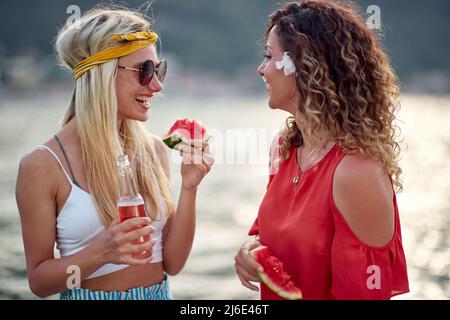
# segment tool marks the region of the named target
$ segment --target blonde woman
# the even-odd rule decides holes
[[[398,158],[400,150],[394,123],[399,95],[397,80],[375,32],[368,29],[363,19],[355,8],[344,2],[324,0],[305,0],[286,4],[270,16],[266,31],[266,56],[258,71],[267,88],[270,108],[277,108],[290,113],[286,126],[272,149],[270,177],[266,193],[261,203],[257,218],[249,233],[253,237],[245,243],[236,256],[236,271],[243,285],[251,290],[260,290],[253,282],[258,282],[262,266],[255,261],[251,251],[264,245],[283,263],[294,284],[302,290],[304,299],[389,299],[393,296],[408,292],[407,267],[402,245],[401,229],[395,191],[402,188]],[[261,299],[281,299],[281,297],[261,283]]]
[[[72,71],[75,79],[75,88],[60,132],[21,159],[16,188],[16,195],[22,226],[29,284],[33,293],[42,298],[61,292],[60,299],[172,299],[166,276],[178,274],[187,260],[194,237],[196,192],[200,182],[209,171],[213,160],[204,145],[202,150],[192,147],[189,152],[182,152],[183,159],[195,156],[201,156],[201,163],[184,161],[181,166],[182,182],[180,196],[176,211],[172,202],[169,187],[169,172],[168,157],[163,144],[146,130],[142,123],[147,120],[152,96],[162,90],[167,62],[158,59],[155,46],[158,36],[151,31],[149,24],[141,14],[127,10],[94,9],[82,16],[78,24],[64,26],[57,35],[56,51],[60,63]],[[118,196],[116,173],[116,158],[125,152],[130,158],[140,194],[144,197],[149,217],[131,219],[119,224],[116,203]],[[132,254],[152,250],[151,259],[132,258]],[[76,286],[68,277],[74,275],[76,270],[80,271],[80,285]],[[130,242],[148,234],[151,240],[139,245]],[[53,251],[55,242],[62,258],[55,258]]]

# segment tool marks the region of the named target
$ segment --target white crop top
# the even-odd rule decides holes
[[[61,257],[70,256],[82,250],[90,244],[93,239],[103,231],[105,227],[101,222],[91,195],[75,184],[65,170],[56,154],[48,147],[42,145],[37,147],[39,149],[44,149],[50,152],[58,162],[71,185],[71,191],[66,201],[57,218],[56,227],[56,241]],[[157,241],[153,247],[153,259],[148,263],[157,263],[162,261],[162,237],[163,229],[167,221],[166,215],[159,211],[155,220],[150,224],[155,228],[155,232],[150,236]],[[90,279],[111,273],[129,267],[129,265],[106,264],[86,278]],[[166,207],[163,200],[160,203],[162,209],[166,212]]]

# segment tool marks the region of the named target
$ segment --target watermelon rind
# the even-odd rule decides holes
[[[189,145],[193,142],[189,140],[191,139],[182,138],[180,135],[174,134],[163,138],[163,141],[169,148],[174,149],[176,145],[177,145],[180,143],[186,143],[184,144]],[[211,136],[207,135],[209,136],[204,137],[203,142],[208,143],[211,138]]]
[[[176,135],[173,135],[163,139],[163,141],[169,148],[174,149],[174,147],[178,144],[183,141],[180,137]]]
[[[291,280],[290,282],[290,276],[283,270],[283,278],[287,278],[285,279],[288,280],[281,285],[277,284],[271,279],[267,273],[263,272],[257,272],[262,282],[269,288],[276,293],[281,297],[290,300],[299,300],[303,299],[302,293],[300,289],[295,286]],[[269,256],[272,259],[276,259],[282,266],[282,263],[277,259],[270,254],[270,251],[267,247],[263,246],[253,250],[252,254],[253,254],[257,260],[259,258],[268,259]],[[264,265],[263,261],[257,261],[264,266]],[[261,250],[260,254],[256,253]]]
[[[266,286],[276,293],[281,297],[290,300],[299,300],[303,299],[303,297],[301,291],[297,288],[296,287],[294,291],[287,291],[287,288],[284,288],[277,285],[263,272],[258,272],[258,274]]]

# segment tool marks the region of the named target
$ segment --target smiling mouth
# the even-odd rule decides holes
[[[145,96],[136,96],[135,99],[136,102],[142,107],[147,110],[150,108],[150,101],[151,97]]]
[[[135,100],[138,102],[146,104],[149,104],[149,102],[151,98],[152,97],[144,96],[137,96],[136,95]]]

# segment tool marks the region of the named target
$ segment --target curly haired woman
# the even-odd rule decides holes
[[[376,33],[368,29],[363,19],[351,5],[339,2],[322,0],[305,0],[286,4],[270,16],[266,31],[266,56],[258,71],[267,87],[270,108],[284,110],[291,114],[283,130],[271,149],[271,170],[266,193],[260,206],[257,218],[249,232],[252,237],[241,248],[235,258],[235,267],[242,284],[250,289],[259,291],[253,282],[260,282],[258,275],[262,268],[252,255],[252,250],[266,245],[275,257],[281,260],[296,286],[302,290],[304,299],[387,299],[409,291],[406,263],[402,243],[400,222],[395,193],[402,188],[398,159],[400,150],[394,123],[399,97],[398,83]],[[280,297],[261,282],[261,299],[280,299]]]

